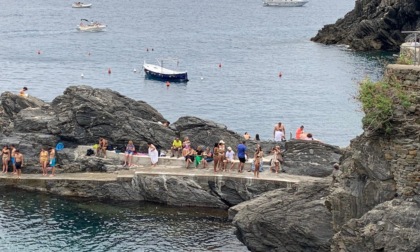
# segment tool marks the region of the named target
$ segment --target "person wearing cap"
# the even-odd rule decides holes
[[[17,149],[16,148],[14,156],[15,160],[15,165],[18,178],[19,180],[21,177],[21,169],[23,166],[24,162],[24,158],[22,153]]]
[[[172,144],[171,151],[172,155],[170,156],[173,157],[175,156],[175,151],[177,154],[177,158],[179,158],[182,154],[182,141],[178,138],[180,137],[176,137],[173,142]]]
[[[225,155],[226,159],[224,161],[223,165],[223,169],[225,172],[228,164],[229,162],[231,165],[229,169],[229,171],[230,169],[231,171],[234,166],[235,165],[234,160],[235,153],[230,146],[227,149],[227,151]]]

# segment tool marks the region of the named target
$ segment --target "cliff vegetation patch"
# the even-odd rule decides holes
[[[409,94],[402,88],[401,82],[394,76],[389,76],[382,80],[375,82],[369,79],[366,79],[360,82],[359,93],[357,98],[361,103],[365,116],[362,121],[364,128],[369,130],[383,132],[389,135],[392,131],[392,120],[394,117],[394,113],[398,107],[406,109],[411,105]]]

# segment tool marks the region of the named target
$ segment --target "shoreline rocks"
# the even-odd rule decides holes
[[[326,44],[343,44],[348,45],[353,49],[360,51],[380,50],[393,51],[398,51],[407,34],[400,33],[403,31],[416,31],[420,26],[420,5],[418,1],[414,0],[394,0],[390,1],[376,0],[356,0],[354,9],[341,18],[334,24],[325,25],[311,40],[315,42]]]

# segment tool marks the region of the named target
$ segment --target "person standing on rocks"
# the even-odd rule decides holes
[[[16,149],[14,145],[10,145],[11,153],[11,161],[13,168],[13,174],[17,174],[15,163],[15,153]]]
[[[332,184],[337,183],[342,173],[339,168],[340,168],[338,163],[336,163],[333,165],[332,180]]]
[[[239,158],[238,172],[241,173],[243,172],[244,165],[246,161],[246,154],[247,148],[245,144],[245,141],[241,141],[243,142],[237,146],[238,160]]]
[[[133,156],[135,149],[135,145],[134,147],[133,141],[130,140],[127,145],[126,148],[124,155],[125,157],[125,161],[124,166],[132,166],[132,162]]]
[[[155,146],[150,142],[148,142],[148,154],[151,160],[151,165],[152,167],[156,167],[156,166],[158,162],[158,155],[159,155],[157,150]]]
[[[275,125],[273,133],[274,141],[278,142],[283,141],[285,141],[285,130],[284,126],[280,121],[279,123]]]
[[[16,149],[15,152],[14,159],[15,157],[15,165],[17,173],[18,179],[22,178],[21,177],[21,168],[23,167],[24,163],[24,158],[22,153],[20,153],[20,151]]]
[[[223,170],[225,157],[225,150],[226,152],[225,146],[225,142],[222,140],[219,141],[218,150],[218,166],[222,168],[220,169]]]
[[[10,151],[8,147],[9,146],[4,146],[1,152],[2,156],[2,171],[3,173],[7,173],[8,171],[8,165],[10,158]]]
[[[218,149],[219,145],[218,143],[215,143],[213,150],[213,154],[214,166],[214,172],[215,174],[218,170],[217,169],[219,161],[219,156],[218,158],[219,153]]]
[[[56,153],[55,148],[50,147],[49,150],[49,165],[51,168],[51,173],[50,177],[55,176],[56,157]]]
[[[104,158],[107,158],[107,152],[108,144],[108,140],[107,140],[104,138],[102,138],[102,148],[101,146],[102,153]]]
[[[261,146],[259,146],[256,151],[254,155],[255,168],[254,171],[254,177],[259,178],[259,172],[261,163],[263,159],[263,152]]]
[[[40,158],[40,163],[43,174],[43,176],[46,176],[47,174],[47,170],[48,158],[49,154],[47,150],[43,147],[42,146],[41,150],[39,158]]]
[[[283,160],[281,153],[281,151],[280,146],[275,146],[272,151],[273,155],[273,165],[269,167],[273,172],[272,168],[274,167],[274,172],[278,174],[281,169],[281,163]]]

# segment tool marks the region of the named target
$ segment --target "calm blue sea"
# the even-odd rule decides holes
[[[382,62],[379,55],[351,52],[344,47],[316,44],[309,40],[326,24],[333,23],[354,7],[354,0],[312,0],[303,8],[283,8],[263,7],[260,0],[156,0],[152,1],[140,0],[92,0],[93,7],[89,9],[71,9],[71,1],[44,0],[40,2],[28,0],[2,0],[0,35],[0,92],[7,91],[17,92],[23,86],[27,86],[31,95],[50,101],[63,92],[67,86],[84,84],[100,88],[110,88],[137,100],[144,100],[156,108],[172,123],[182,116],[191,115],[216,121],[241,134],[247,131],[253,136],[258,133],[263,139],[271,139],[274,124],[280,121],[286,124],[286,132],[294,132],[301,124],[317,138],[325,142],[346,147],[352,138],[361,133],[361,114],[359,105],[353,98],[357,91],[358,81],[368,76],[376,78],[382,74]],[[188,70],[190,81],[186,84],[172,84],[168,89],[163,83],[144,79],[142,64],[145,60],[151,63],[166,57],[180,58],[179,70]],[[106,32],[89,33],[76,31],[76,27],[82,18],[103,22],[109,26]],[[110,67],[112,74],[106,73]]]
[[[352,138],[361,133],[361,114],[358,103],[352,97],[357,93],[358,81],[368,76],[377,80],[382,74],[382,64],[387,58],[380,55],[353,52],[342,46],[326,46],[309,41],[326,24],[333,23],[354,7],[354,0],[312,0],[303,8],[277,8],[263,7],[261,0],[119,0],[92,0],[92,9],[72,9],[70,1],[44,0],[1,0],[0,20],[0,92],[8,91],[17,92],[23,86],[29,87],[29,94],[50,101],[63,92],[67,86],[84,84],[99,88],[110,88],[137,100],[144,100],[159,110],[169,121],[174,122],[181,116],[192,115],[226,124],[229,128],[242,134],[246,131],[252,135],[259,134],[264,139],[271,139],[274,124],[280,121],[286,124],[286,132],[294,132],[301,124],[318,139],[331,144],[347,146]],[[184,209],[168,209],[153,205],[121,206],[117,204],[77,203],[41,195],[20,192],[16,195],[2,192],[0,200],[0,250],[5,251],[91,251],[138,251],[201,250],[239,251],[246,249],[235,238],[232,227],[219,215],[202,216],[199,211]],[[180,59],[180,70],[188,70],[190,81],[186,84],[173,84],[167,89],[164,83],[144,79],[141,67],[144,60],[153,63],[155,58],[175,57]],[[76,28],[82,18],[102,22],[108,25],[107,32],[80,33]]]

